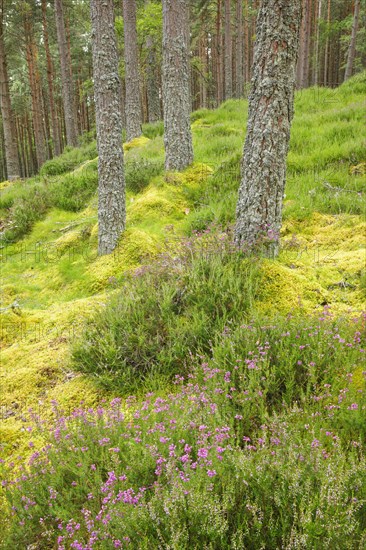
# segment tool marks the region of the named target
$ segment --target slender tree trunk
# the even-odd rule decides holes
[[[345,72],[344,81],[348,80],[352,75],[355,56],[356,50],[356,41],[358,29],[359,22],[360,4],[360,0],[355,0],[354,9],[353,21],[352,28],[351,39],[348,51],[346,68]]]
[[[225,99],[229,99],[232,98],[232,83],[233,79],[232,70],[232,43],[231,20],[231,0],[225,0],[225,52],[224,56],[225,62],[225,69],[224,73],[225,75]]]
[[[237,0],[236,5],[236,97],[240,99],[243,95],[244,89],[244,66],[243,29],[243,4],[242,0]]]
[[[60,59],[61,72],[62,92],[65,122],[67,146],[68,145],[76,147],[78,143],[77,120],[74,98],[74,93],[71,69],[71,65],[68,53],[68,49],[65,25],[63,5],[63,0],[55,0],[55,10],[57,37]]]
[[[319,0],[318,5],[317,26],[316,36],[315,53],[315,64],[314,75],[315,73],[314,84],[317,86],[319,83],[319,73],[320,71],[319,60],[320,32],[320,23],[322,12],[322,0]]]
[[[245,0],[245,6],[244,23],[245,45],[245,83],[249,82],[250,78],[250,26],[249,17],[248,4],[248,0]]]
[[[325,48],[324,61],[324,72],[323,83],[325,87],[328,83],[328,72],[329,50],[329,30],[331,19],[331,0],[328,0],[327,17],[327,35]]]
[[[140,94],[140,81],[137,40],[136,19],[136,0],[123,0],[124,33],[125,37],[125,64],[126,86],[126,119],[127,141],[134,139],[142,134],[142,118]]]
[[[189,32],[189,10],[187,0],[163,0],[163,87],[164,121],[165,166],[166,170],[183,170],[193,162],[193,150],[190,123],[190,101]]]
[[[306,0],[305,5],[305,11],[303,16],[305,28],[304,39],[304,46],[303,59],[301,79],[300,87],[305,89],[308,85],[309,81],[309,68],[310,50],[311,28],[311,0]]]
[[[223,85],[222,52],[222,0],[218,0],[217,5],[216,28],[216,52],[217,56],[216,69],[217,97],[217,104],[219,105],[223,100],[224,94]]]
[[[279,244],[278,239],[282,218],[282,205],[286,176],[286,161],[288,150],[293,109],[296,64],[297,60],[301,19],[301,6],[298,0],[263,0],[258,15],[252,85],[249,100],[249,112],[247,133],[242,163],[242,176],[237,207],[237,219],[235,235],[236,243],[243,248],[262,245],[264,252],[272,257],[278,253]]]
[[[43,111],[41,85],[41,79],[38,66],[38,50],[34,39],[33,28],[29,6],[25,9],[24,20],[24,25],[26,48],[26,53],[32,104],[32,118],[36,152],[37,165],[38,171],[47,159],[47,154],[42,115]]]
[[[3,31],[3,8],[1,2],[0,21],[0,102],[4,136],[4,145],[8,179],[12,180],[20,178],[21,173],[20,169],[18,153],[15,120],[13,114],[11,103],[9,87],[9,83]]]
[[[47,18],[47,0],[42,0],[42,10],[43,32],[43,38],[46,56],[47,69],[48,96],[51,118],[52,136],[55,155],[61,155],[61,146],[59,132],[59,127],[55,105],[54,96],[53,83],[55,79],[54,69],[49,46],[49,40]]]
[[[205,30],[200,37],[199,42],[199,57],[201,62],[202,72],[200,80],[200,108],[207,108],[207,85],[208,71],[207,58],[206,35]]]
[[[115,249],[119,238],[125,227],[125,186],[122,141],[122,126],[120,110],[120,82],[118,72],[118,56],[114,28],[114,7],[113,0],[91,0],[92,45],[97,136],[97,142],[99,158],[98,163],[99,186],[98,191],[98,251],[100,255],[111,253]]]

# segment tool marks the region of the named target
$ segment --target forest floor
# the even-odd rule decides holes
[[[195,164],[182,174],[164,174],[162,126],[158,124],[145,126],[145,137],[125,146],[127,185],[127,228],[115,253],[107,257],[97,258],[97,200],[95,192],[96,159],[90,158],[90,146],[85,146],[89,157],[79,158],[70,171],[57,175],[57,161],[51,161],[40,176],[29,181],[1,184],[0,209],[5,238],[1,251],[1,344],[0,401],[1,419],[0,438],[2,455],[7,460],[16,455],[30,455],[29,441],[37,446],[37,436],[25,429],[30,408],[44,419],[52,417],[52,402],[57,401],[61,408],[69,412],[82,402],[85,407],[97,406],[103,400],[123,394],[75,366],[72,354],[83,334],[85,324],[96,315],[125,284],[126,276],[142,266],[152,263],[167,249],[194,235],[209,231],[217,237],[234,222],[241,156],[245,134],[247,101],[230,100],[214,111],[202,110],[192,114]],[[250,315],[268,319],[300,312],[303,316],[330,311],[340,322],[360,315],[365,308],[366,276],[365,270],[366,244],[365,202],[366,196],[364,101],[366,78],[364,74],[335,90],[313,88],[297,93],[290,149],[281,243],[282,249],[278,260],[261,260],[261,284],[251,305]],[[16,243],[6,239],[6,231],[14,231],[14,211],[21,220],[23,210],[29,207],[27,193],[33,193],[35,188],[46,205],[38,218],[28,224]],[[64,183],[70,195],[62,196]],[[67,159],[75,153],[68,151],[62,158]]]

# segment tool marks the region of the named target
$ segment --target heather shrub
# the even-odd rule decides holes
[[[68,211],[76,212],[84,208],[87,203],[96,191],[98,184],[97,164],[95,163],[79,171],[66,175],[61,179],[54,182],[51,187],[51,194],[53,206]]]
[[[97,156],[96,142],[93,141],[77,148],[66,147],[62,154],[47,161],[43,164],[40,170],[40,175],[45,176],[55,176],[63,174],[73,169],[83,162],[96,158]]]
[[[253,324],[250,330],[258,340],[249,338],[245,354],[240,353],[231,364],[219,365],[207,357],[193,357],[188,374],[175,376],[175,387],[163,397],[157,392],[150,392],[140,399],[130,396],[125,400],[117,399],[96,409],[79,408],[68,414],[54,403],[54,421],[46,424],[35,415],[26,427],[45,442],[43,449],[36,450],[26,462],[22,457],[3,472],[3,485],[14,518],[4,540],[4,549],[34,543],[43,548],[173,548],[177,549],[286,548],[362,548],[366,541],[366,474],[364,433],[349,430],[349,425],[359,426],[366,421],[366,404],[363,391],[366,372],[358,374],[352,367],[362,361],[364,349],[360,331],[364,318],[338,323],[337,334],[331,316],[322,314],[318,318],[318,335],[326,351],[332,352],[334,340],[339,341],[333,357],[342,356],[344,367],[335,375],[328,371],[322,380],[311,379],[309,392],[298,402],[280,405],[275,414],[268,415],[267,368],[278,338],[290,353],[295,346],[302,360],[308,364],[311,356],[304,357],[300,349],[308,339],[306,326],[314,328],[315,318],[287,320],[287,334],[280,335],[275,325]],[[233,333],[225,331],[228,348]]]
[[[168,380],[177,373],[184,373],[191,354],[209,352],[214,335],[223,331],[227,323],[232,321],[239,322],[247,315],[254,300],[259,279],[257,263],[249,258],[245,258],[233,247],[230,233],[207,232],[204,237],[187,239],[179,252],[173,253],[174,248],[161,255],[160,261],[151,266],[144,266],[132,273],[125,283],[120,294],[111,301],[107,308],[99,313],[90,324],[73,351],[74,366],[81,371],[92,375],[108,389],[117,388],[124,392],[135,391],[145,380]]]
[[[127,158],[125,166],[125,177],[127,189],[135,193],[139,193],[151,182],[152,178],[162,173],[164,168],[163,161],[151,161],[147,159],[139,161],[135,160],[129,161]]]

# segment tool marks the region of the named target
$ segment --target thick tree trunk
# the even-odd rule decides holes
[[[140,94],[140,81],[137,40],[136,19],[136,0],[123,0],[124,35],[125,37],[125,64],[126,86],[126,100],[125,104],[126,114],[126,120],[127,142],[142,135],[142,118]]]
[[[225,0],[225,52],[224,56],[225,60],[225,99],[229,99],[232,98],[232,82],[233,78],[232,71],[232,43],[231,20],[231,0]]]
[[[355,0],[353,21],[352,28],[351,39],[348,51],[347,62],[344,79],[344,81],[348,80],[352,75],[355,56],[356,50],[356,41],[358,29],[359,22],[360,4],[360,0]]]
[[[192,138],[190,124],[190,109],[189,42],[189,17],[188,4],[186,0],[163,0],[163,87],[164,121],[165,166],[166,170],[182,170],[193,162],[193,155]]]
[[[67,144],[74,147],[78,145],[77,138],[78,134],[77,127],[77,120],[74,94],[72,78],[71,65],[68,53],[68,49],[63,8],[63,0],[55,0],[55,10],[57,37],[60,59],[61,72],[62,92],[64,111]]]
[[[297,59],[301,18],[301,6],[298,0],[263,0],[258,15],[252,85],[249,100],[249,112],[247,133],[242,163],[242,176],[237,207],[237,219],[235,235],[236,242],[242,249],[260,246],[267,255],[273,256],[277,254],[279,245],[278,239],[282,218],[282,205],[286,176],[286,161],[288,150],[293,109],[296,63]]]
[[[118,71],[118,56],[114,28],[114,8],[113,0],[91,0],[92,46],[97,137],[99,186],[98,191],[98,251],[100,255],[111,253],[115,248],[121,234],[125,227],[125,186],[122,141],[122,126],[120,108],[120,81]]]
[[[3,123],[4,141],[5,156],[7,169],[7,176],[10,181],[21,177],[17,145],[17,140],[15,122],[12,109],[9,88],[9,83],[3,31],[3,17],[2,8],[1,6],[0,19],[0,102],[2,119]]]
[[[155,47],[152,36],[148,36],[146,39],[147,56],[146,79],[147,103],[148,109],[148,122],[153,123],[161,119],[161,112],[159,92],[159,82],[157,72],[157,64]]]
[[[46,0],[42,0],[42,10],[43,32],[43,38],[46,56],[47,68],[48,97],[51,117],[52,136],[55,155],[61,155],[61,145],[59,133],[59,127],[55,105],[54,98],[53,82],[55,79],[53,64],[50,52],[47,18],[47,4]]]
[[[244,48],[243,37],[243,4],[242,0],[237,0],[236,7],[236,97],[240,99],[243,95],[244,89]]]

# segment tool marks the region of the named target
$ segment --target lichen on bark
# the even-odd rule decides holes
[[[269,256],[277,256],[279,247],[278,238],[282,220],[282,207],[286,176],[286,162],[288,151],[293,110],[295,82],[295,70],[298,53],[299,33],[301,18],[301,3],[297,0],[263,0],[257,20],[255,52],[249,104],[248,126],[242,162],[242,177],[237,206],[237,218],[235,235],[236,243],[242,248],[251,247],[261,244],[262,251]]]
[[[100,255],[107,254],[113,251],[125,226],[125,185],[122,140],[122,124],[120,108],[120,83],[118,71],[118,57],[114,27],[114,21],[113,0],[91,0],[92,43],[94,86],[98,155],[98,174],[99,178],[98,195],[98,251]]]
[[[189,9],[187,0],[163,0],[163,89],[164,123],[165,166],[166,170],[176,170],[181,171],[193,162],[193,155],[192,138],[190,124],[190,98],[189,55],[188,49],[189,45]]]

